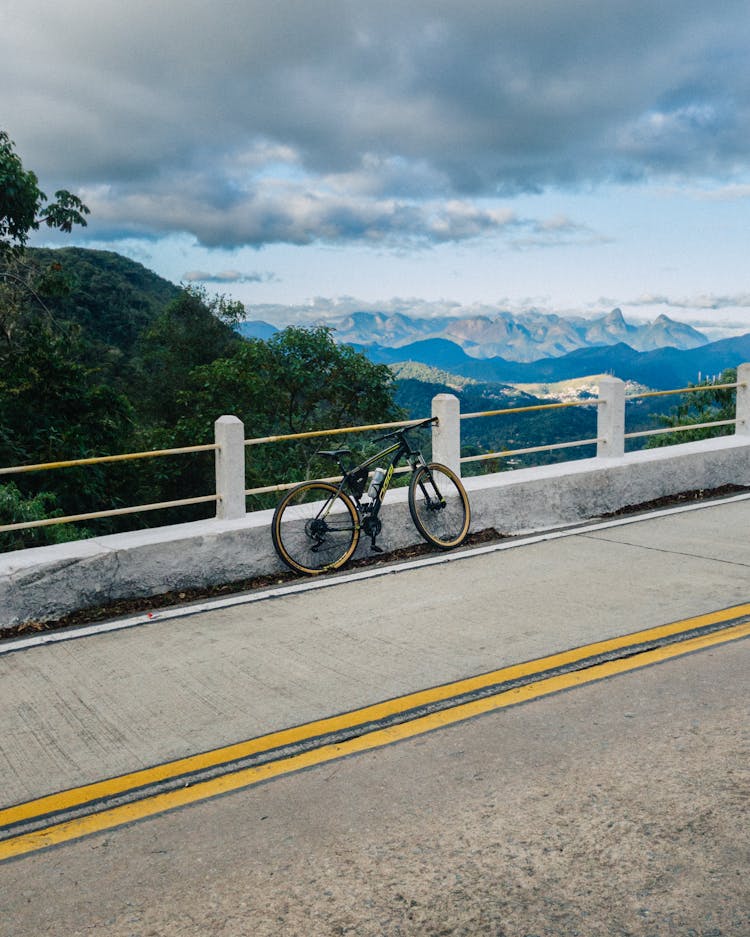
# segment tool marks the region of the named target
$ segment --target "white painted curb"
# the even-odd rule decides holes
[[[129,617],[48,632],[28,637],[11,639],[0,643],[0,655],[55,643],[181,618],[203,613],[337,586],[341,584],[366,580],[422,568],[470,559],[474,557],[559,539],[591,533],[712,507],[750,500],[749,493],[705,502],[688,504],[581,526],[575,525],[478,547],[444,553],[415,560],[299,582],[277,588],[209,600],[205,602],[159,610]]]

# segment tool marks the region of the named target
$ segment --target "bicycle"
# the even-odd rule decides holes
[[[340,482],[314,481],[302,482],[287,492],[275,510],[272,523],[272,536],[275,549],[282,561],[293,570],[306,575],[314,575],[339,569],[353,556],[362,533],[371,538],[371,551],[382,552],[376,541],[383,528],[379,515],[384,498],[399,462],[406,458],[411,468],[408,502],[412,519],[420,535],[429,543],[445,551],[459,546],[467,536],[471,517],[468,498],[459,477],[447,466],[434,462],[427,463],[420,450],[413,448],[406,437],[407,433],[435,423],[436,417],[379,437],[376,442],[395,438],[394,443],[352,468],[346,469],[344,458],[353,455],[349,449],[320,450],[318,454],[336,460],[342,473]],[[387,465],[375,468],[369,488],[367,483],[371,467],[387,459]]]

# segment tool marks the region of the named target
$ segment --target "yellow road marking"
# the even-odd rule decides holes
[[[325,744],[316,749],[224,775],[48,827],[0,842],[0,861],[134,821],[348,755],[383,746],[486,713],[749,635],[750,621],[715,632],[581,670],[555,676],[371,732],[343,742]],[[261,751],[369,721],[436,701],[603,653],[750,614],[748,604],[594,644],[417,693],[238,744],[39,799],[0,811],[0,825],[32,818],[171,777]]]
[[[253,739],[53,794],[0,810],[0,827],[78,806],[89,802],[160,782],[184,774],[192,773],[366,723],[378,721],[404,711],[459,696],[479,689],[559,667],[590,657],[733,619],[750,614],[750,603],[595,643],[411,694],[291,728],[267,734]]]

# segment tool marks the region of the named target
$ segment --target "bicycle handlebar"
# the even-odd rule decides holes
[[[402,436],[407,432],[414,430],[421,429],[438,422],[438,417],[435,416],[413,425],[403,427],[390,433],[384,435],[375,439],[374,442],[378,442],[387,439]]]

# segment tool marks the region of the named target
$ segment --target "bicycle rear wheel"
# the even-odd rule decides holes
[[[278,555],[292,570],[308,575],[313,575],[339,568],[353,555],[359,539],[359,521],[355,505],[350,498],[333,485],[323,482],[301,483],[288,492],[276,508],[272,523],[272,539]]]
[[[467,536],[471,518],[468,498],[459,477],[449,468],[438,463],[431,463],[417,468],[411,479],[408,498],[411,515],[417,530],[426,541],[442,549],[451,549],[461,544]]]

